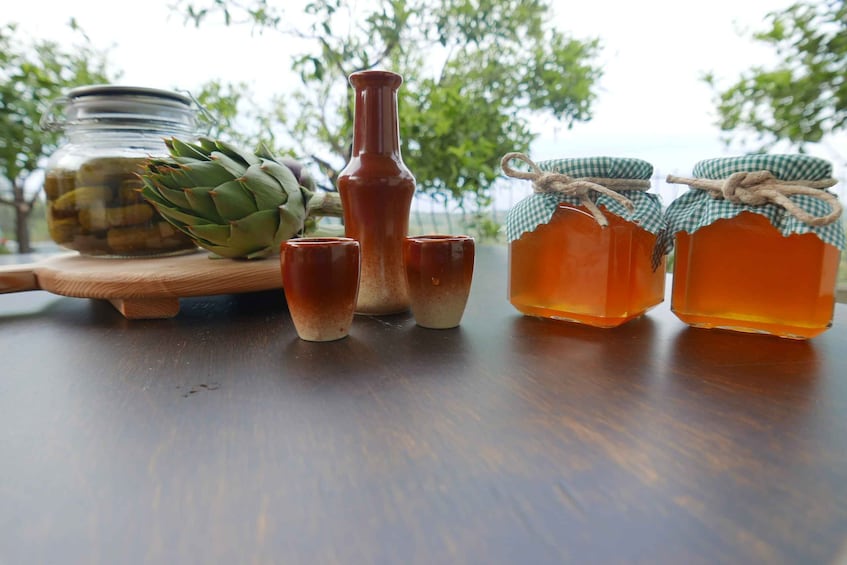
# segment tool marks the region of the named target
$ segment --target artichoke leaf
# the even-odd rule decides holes
[[[244,175],[247,169],[246,165],[241,163],[227,155],[221,152],[216,151],[211,154],[211,159],[222,167],[232,175],[232,178],[238,178]]]
[[[179,138],[172,137],[164,141],[174,157],[191,158],[203,160],[208,160],[208,156],[193,146],[178,139]]]
[[[161,195],[147,179],[141,191],[142,196],[152,205],[158,208],[161,206],[166,208],[170,208],[174,205]]]
[[[192,235],[208,243],[215,245],[233,247],[233,243],[231,235],[231,228],[229,224],[204,224],[202,225],[191,225],[187,226]],[[235,250],[240,253],[246,250],[252,250],[252,245],[239,246],[239,249]]]
[[[250,251],[239,250],[226,245],[219,246],[209,243],[199,245],[211,252],[210,259],[219,259],[223,258],[234,259],[252,259]]]
[[[217,144],[213,139],[208,138],[204,137],[200,137],[197,144],[196,148],[205,155],[207,159],[210,158],[211,153],[218,149]]]
[[[207,219],[195,216],[180,209],[174,208],[168,206],[154,201],[153,205],[167,221],[176,227],[183,225],[190,226],[205,225],[212,224]]]
[[[234,180],[222,184],[214,188],[209,193],[221,218],[226,221],[236,221],[257,211],[254,200],[247,190],[245,190],[240,182]]]
[[[296,178],[298,179],[300,186],[310,191],[310,192],[316,190],[316,184],[314,180],[302,163],[293,157],[284,156],[274,160],[289,168]]]
[[[211,246],[215,246],[218,245],[214,242],[199,236],[194,228],[190,226],[183,226],[181,229],[179,226],[175,226],[180,229],[200,246],[207,249]]]
[[[227,225],[217,225],[197,226],[189,228],[196,236],[211,244],[203,246],[218,255],[231,258],[245,257],[250,259],[264,257],[278,251],[278,244],[268,236],[277,232],[277,225],[279,218],[275,210],[262,210],[240,220],[231,222]]]
[[[303,192],[296,178],[289,168],[272,160],[262,160],[262,170],[269,174],[278,181],[287,194],[288,198],[284,205],[286,209],[293,213],[298,214],[297,209],[301,210],[302,216],[302,220],[305,220],[306,212],[306,201]]]
[[[145,186],[142,190],[142,194],[147,200],[168,222],[178,227],[181,225],[193,225],[211,223],[207,219],[200,217],[194,215],[180,207],[175,207],[158,193],[152,190],[149,190],[149,186]]]
[[[274,238],[278,245],[283,241],[293,237],[305,229],[305,214],[300,215],[288,210],[286,206],[280,206],[278,211],[279,219],[279,228]]]
[[[198,163],[207,162],[210,160],[207,158],[199,158],[180,156],[175,156],[170,158],[169,162],[177,163],[175,164],[180,165],[192,165]]]
[[[271,150],[268,146],[264,141],[260,141],[257,146],[255,152],[254,150],[255,155],[263,159],[267,159],[276,160],[276,158]]]
[[[193,163],[187,164],[183,164],[180,169],[183,176],[181,180],[181,186],[215,186],[231,180],[236,177],[226,168],[216,161],[195,161]]]
[[[223,141],[218,140],[216,144],[219,153],[223,153],[233,160],[242,162],[247,166],[260,163],[260,158],[254,154],[250,153],[246,151],[242,151],[235,147]]]
[[[265,173],[259,163],[249,166],[244,176],[237,180],[243,183],[245,189],[247,189],[254,197],[257,209],[271,209],[285,203],[288,199],[288,195],[278,181],[273,177]]]
[[[171,165],[161,165],[152,170],[153,174],[149,175],[155,180],[157,185],[165,186],[165,187],[178,190],[182,187],[182,180],[178,173],[179,169]]]
[[[161,168],[167,168],[172,166],[172,161],[166,161],[161,159],[155,158],[148,158],[145,164],[147,174],[159,174]]]
[[[174,218],[170,218],[165,215],[159,207],[154,204],[154,208],[163,216],[166,222],[162,222],[173,227],[186,235],[191,238],[193,238],[193,234],[189,230],[187,225],[179,221]]]
[[[256,250],[274,243],[273,238],[274,234],[278,231],[278,226],[281,220],[279,215],[275,209],[261,210],[241,219],[230,223],[232,237],[233,241],[244,241],[251,242],[251,246]]]
[[[185,179],[183,169],[181,168],[172,167],[172,168],[162,170],[161,174],[156,177],[160,184],[163,186],[173,190],[181,190],[185,185]]]
[[[177,189],[173,189],[163,184],[155,185],[155,192],[162,198],[174,206],[181,208],[188,208],[188,200],[183,190]],[[146,196],[146,193],[142,192],[142,194]]]
[[[189,209],[200,216],[207,219],[208,223],[214,223],[223,224],[227,221],[221,216],[216,207],[216,203],[211,194],[215,187],[211,187],[197,186],[199,187],[187,188],[183,192],[188,204],[185,208]]]
[[[189,229],[189,225],[195,225],[197,219],[188,217],[183,213],[179,211],[161,204],[157,201],[151,199],[149,202],[166,221],[169,224],[193,239],[194,235]],[[189,219],[193,221],[186,223],[177,218]]]

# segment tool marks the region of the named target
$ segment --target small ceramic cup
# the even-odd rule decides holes
[[[403,248],[405,269],[409,292],[412,313],[418,325],[426,328],[439,329],[453,328],[460,324],[469,294],[472,280],[475,250],[473,237],[463,235],[423,235],[405,238]]]
[[[314,237],[288,240],[281,245],[280,254],[283,288],[290,313],[299,338],[308,341],[332,341],[347,337],[352,322],[358,293],[360,266],[360,254],[359,243],[354,239],[339,237]]]

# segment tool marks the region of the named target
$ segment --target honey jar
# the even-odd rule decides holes
[[[770,334],[786,338],[805,339],[818,335],[831,325],[840,255],[845,245],[845,232],[840,220],[841,206],[836,196],[825,189],[836,184],[829,161],[807,155],[779,155],[758,154],[705,160],[697,163],[690,178],[670,176],[668,182],[690,185],[691,189],[671,203],[666,214],[669,228],[676,241],[671,308],[677,317],[691,326]]]
[[[47,202],[47,218],[49,233],[55,243],[84,255],[107,257],[130,257],[179,254],[197,250],[194,242],[166,221],[140,194],[142,166],[148,158],[168,155],[164,139],[170,137],[191,139],[197,135],[196,110],[190,98],[175,92],[148,88],[112,85],[93,85],[71,89],[65,96],[54,102],[41,121],[44,128],[64,132],[65,141],[50,157],[47,164],[44,185]]]
[[[507,214],[506,228],[509,245],[509,300],[516,309],[526,315],[569,321],[605,328],[614,327],[640,316],[664,300],[666,260],[669,239],[665,237],[665,224],[658,196],[646,192],[651,186],[652,164],[638,159],[605,157],[556,159],[535,164],[526,155],[511,153],[502,158],[501,166],[507,176],[532,181],[534,193],[517,203]],[[530,171],[514,170],[509,163],[513,160],[523,161]]]

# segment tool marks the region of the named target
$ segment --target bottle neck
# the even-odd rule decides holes
[[[400,159],[399,127],[398,118],[397,93],[400,81],[398,75],[380,72],[363,72],[351,76],[351,83],[355,89],[355,116],[352,155],[356,157],[365,154],[376,154],[392,156]]]

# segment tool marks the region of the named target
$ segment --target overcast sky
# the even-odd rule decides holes
[[[535,126],[541,136],[531,155],[536,159],[603,154],[638,157],[650,161],[660,173],[689,172],[696,160],[734,153],[721,143],[713,111],[713,95],[700,77],[709,70],[731,82],[745,68],[772,60],[773,54],[749,40],[750,31],[763,29],[765,13],[787,7],[791,0],[715,0],[697,3],[674,0],[595,0],[576,2],[553,0],[556,27],[578,38],[600,37],[604,47],[601,59],[604,72],[593,120],[568,130],[543,121]],[[69,38],[66,23],[74,15],[96,46],[109,49],[114,67],[123,70],[122,83],[167,88],[195,89],[206,80],[215,77],[249,83],[259,97],[285,91],[292,45],[273,33],[251,36],[248,26],[226,29],[207,24],[198,31],[169,9],[170,0],[130,1],[76,0],[72,2],[49,0],[4,3],[2,18],[20,23],[24,30],[40,37]],[[835,156],[822,147],[812,152],[835,161]]]

